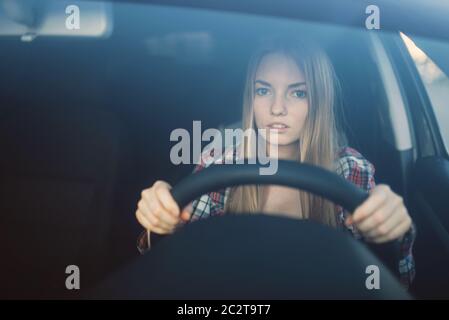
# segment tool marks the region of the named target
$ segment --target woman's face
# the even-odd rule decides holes
[[[256,72],[255,82],[254,105],[254,112],[256,125],[258,129],[266,129],[278,134],[278,145],[282,146],[298,142],[299,137],[308,113],[308,107],[307,90],[303,73],[299,68],[293,59],[280,53],[272,53],[264,56],[260,63]]]

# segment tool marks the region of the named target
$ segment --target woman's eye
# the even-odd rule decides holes
[[[293,96],[297,98],[305,98],[307,94],[306,91],[302,90],[296,90],[293,92]]]
[[[256,90],[256,94],[260,96],[264,96],[269,94],[269,89],[265,88],[257,88]]]

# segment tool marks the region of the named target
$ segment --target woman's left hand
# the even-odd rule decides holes
[[[377,243],[382,243],[401,238],[410,228],[412,224],[412,219],[410,217],[401,197],[392,191],[389,186],[380,184],[371,190],[368,198],[355,210],[353,214],[346,219],[346,225],[352,225],[369,241]]]

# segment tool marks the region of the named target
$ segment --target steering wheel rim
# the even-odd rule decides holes
[[[324,225],[308,221],[265,215],[228,215],[220,218],[214,217],[194,223],[167,238],[134,263],[108,279],[92,292],[92,296],[104,298],[171,299],[271,299],[275,298],[294,299],[314,298],[327,299],[406,299],[410,298],[389,270],[364,246],[350,237]],[[333,173],[321,168],[281,159],[277,173],[270,176],[259,175],[260,165],[212,166],[188,177],[172,188],[172,195],[181,207],[208,191],[241,184],[279,184],[298,188],[315,193],[339,204],[352,211],[368,196],[367,192]],[[366,266],[378,266],[383,290],[366,290]],[[314,245],[305,245],[312,239]],[[277,263],[284,260],[289,262]]]
[[[256,164],[226,165],[212,165],[197,173],[191,175],[182,180],[171,189],[172,196],[181,208],[200,196],[209,192],[229,187],[248,184],[273,185],[281,185],[295,188],[310,192],[330,200],[348,210],[352,212],[362,203],[367,199],[369,193],[335,173],[314,165],[301,163],[295,161],[285,160],[278,160],[278,170],[272,175],[261,175],[260,170],[263,166]]]

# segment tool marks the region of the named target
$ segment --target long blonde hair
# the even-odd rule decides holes
[[[303,41],[276,37],[268,40],[259,47],[252,56],[249,62],[244,90],[243,105],[242,129],[257,129],[255,124],[253,106],[255,91],[255,77],[257,69],[263,57],[270,53],[281,53],[293,59],[304,74],[308,92],[308,113],[301,133],[299,147],[299,162],[310,163],[330,170],[334,170],[334,165],[340,142],[334,112],[335,106],[338,100],[339,84],[332,65],[326,53],[319,47],[314,44]],[[251,213],[261,211],[261,187],[256,185],[231,187],[225,207],[226,212],[238,212]],[[299,191],[301,217],[315,220],[331,226],[336,226],[335,206],[330,202],[310,193]],[[242,143],[242,150],[244,158],[249,158],[257,156],[251,154],[252,144],[257,142],[249,139]]]

